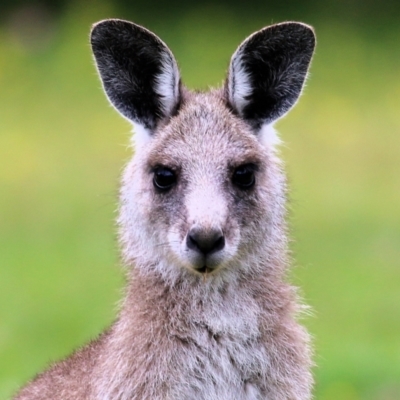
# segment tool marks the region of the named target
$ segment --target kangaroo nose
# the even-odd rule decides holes
[[[198,227],[194,227],[190,229],[187,235],[186,243],[188,248],[204,254],[205,255],[219,251],[223,249],[225,245],[225,239],[221,230],[219,229],[206,230]]]

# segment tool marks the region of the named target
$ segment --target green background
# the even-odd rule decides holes
[[[315,353],[316,400],[400,400],[400,43],[399,7],[395,2],[351,1],[325,2],[260,2],[158,2],[150,0],[133,4],[95,1],[66,3],[55,9],[30,3],[17,2],[13,9],[8,1],[0,24],[0,399],[7,399],[18,387],[53,360],[57,360],[95,336],[114,319],[123,284],[114,224],[120,171],[132,152],[129,147],[130,127],[107,103],[93,65],[88,42],[89,26],[98,19],[113,17],[130,19],[154,31],[170,46],[179,62],[184,82],[191,88],[204,88],[221,84],[232,53],[247,35],[266,25],[286,20],[300,20],[316,27],[318,43],[308,84],[301,100],[288,116],[277,124],[283,140],[282,156],[286,162],[291,190],[289,201],[295,263],[292,278],[313,312],[303,321],[314,337]]]

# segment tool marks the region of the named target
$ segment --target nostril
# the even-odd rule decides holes
[[[195,227],[191,229],[187,235],[186,243],[188,248],[202,253],[205,255],[219,251],[223,249],[225,245],[225,239],[223,235],[221,230],[206,231]]]
[[[215,241],[214,246],[212,251],[219,251],[223,249],[225,245],[225,239],[222,235]]]
[[[186,243],[188,248],[192,250],[197,250],[199,249],[198,244],[194,236],[189,233],[188,232]]]

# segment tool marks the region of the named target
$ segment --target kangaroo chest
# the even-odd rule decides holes
[[[265,378],[268,373],[269,359],[265,345],[261,339],[260,318],[261,311],[253,299],[240,299],[233,298],[228,302],[223,301],[216,307],[211,304],[204,307],[199,315],[194,315],[190,325],[190,329],[174,332],[172,339],[175,350],[169,362],[174,377],[171,382],[166,399],[202,399],[213,400],[252,399],[265,398]]]
[[[142,400],[146,398],[157,400],[249,400],[266,399],[266,378],[269,374],[270,358],[262,337],[260,326],[260,308],[252,301],[241,300],[241,307],[236,307],[232,301],[216,306],[209,305],[196,310],[191,307],[192,315],[173,316],[162,324],[153,321],[154,327],[151,335],[140,332],[134,336],[132,346],[122,351],[120,345],[112,349],[115,343],[111,341],[110,351],[115,361],[112,368],[108,364],[105,369],[107,380],[104,375],[96,398],[126,400]]]
[[[268,357],[264,347],[257,336],[233,335],[229,333],[213,333],[206,326],[198,329],[196,338],[191,338],[178,346],[184,349],[181,354],[177,353],[172,360],[175,377],[167,392],[167,399],[185,399],[230,400],[235,399],[252,400],[261,399],[265,392],[264,383],[268,368]]]

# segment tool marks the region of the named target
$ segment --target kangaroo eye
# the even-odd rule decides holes
[[[176,176],[175,172],[168,168],[164,167],[157,167],[154,171],[153,183],[155,188],[161,191],[166,191],[172,188],[172,187],[176,182]]]
[[[239,187],[240,189],[245,190],[249,189],[253,187],[255,183],[255,172],[256,166],[252,164],[246,164],[236,168],[233,173],[232,180],[233,184]]]

